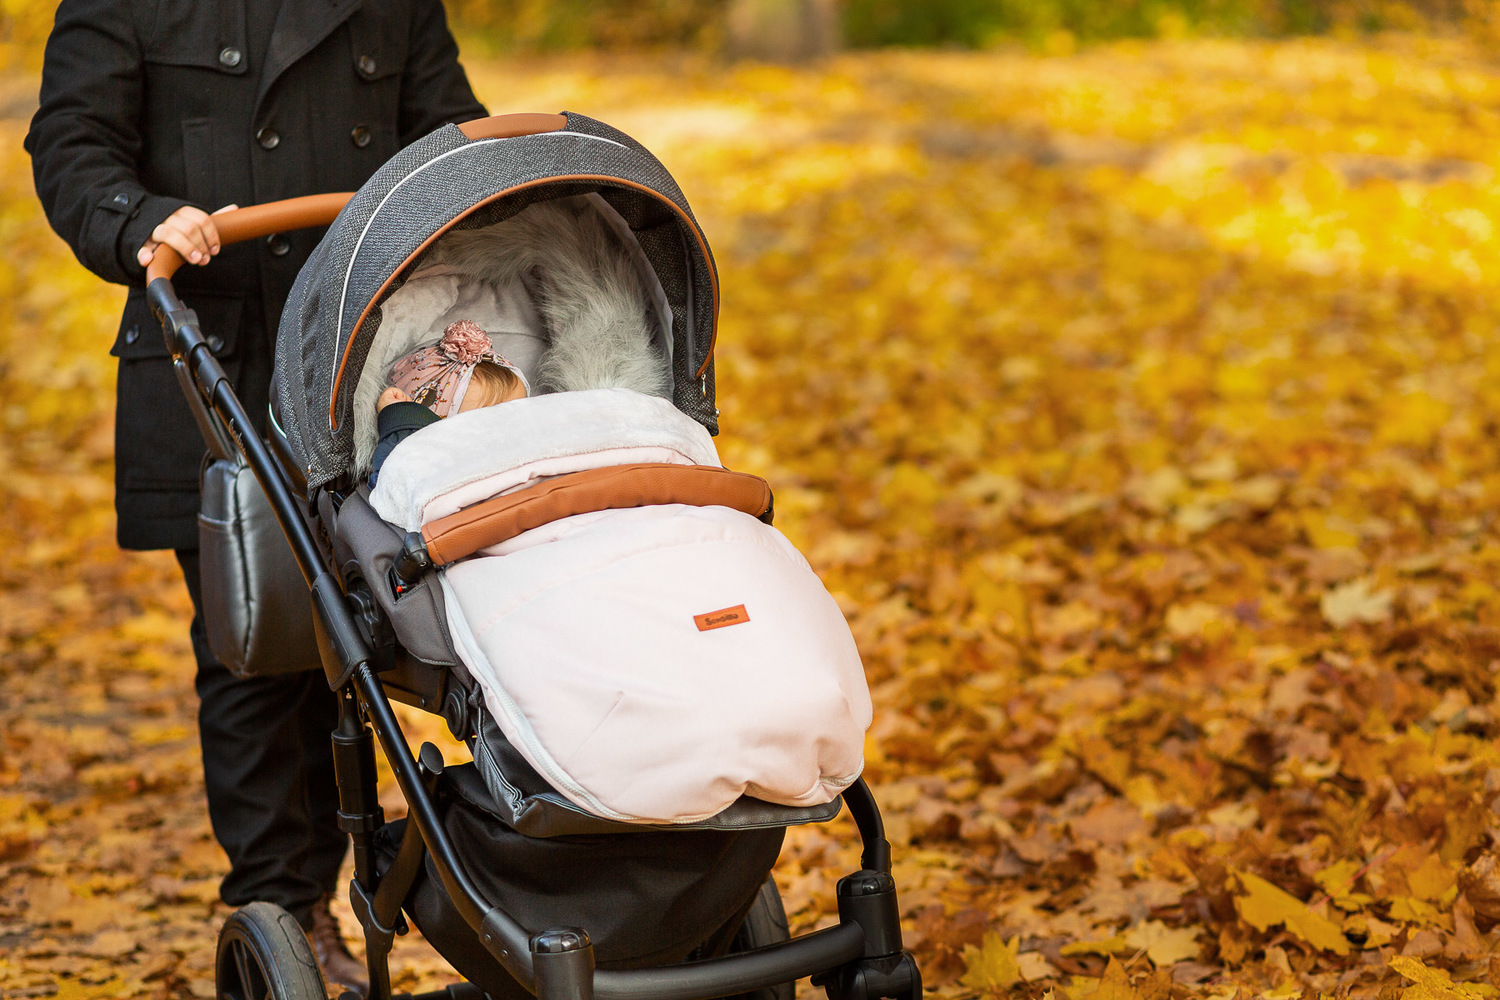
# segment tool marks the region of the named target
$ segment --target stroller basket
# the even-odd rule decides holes
[[[643,968],[598,968],[587,927],[528,927],[476,886],[439,810],[446,764],[431,743],[414,756],[391,707],[392,695],[444,714],[457,730],[474,724],[432,684],[402,679],[413,668],[383,651],[387,609],[370,598],[313,528],[357,484],[338,470],[349,455],[350,365],[362,363],[359,339],[404,266],[442,231],[429,229],[384,250],[384,262],[348,302],[324,303],[341,331],[336,344],[341,356],[327,410],[315,399],[292,400],[283,385],[279,417],[291,417],[281,441],[281,421],[273,421],[273,444],[262,439],[211,349],[194,312],[178,299],[171,280],[182,259],[163,245],[148,269],[148,293],[199,424],[238,450],[263,490],[309,591],[318,651],[329,685],[339,694],[339,724],[332,735],[340,798],[340,824],[353,840],[355,873],[349,896],[363,929],[373,1000],[392,997],[388,957],[414,884],[429,870],[485,956],[526,992],[544,1000],[693,1000],[750,994],[812,975],[833,1000],[919,1000],[922,977],[903,946],[888,843],[874,798],[861,778],[841,794],[863,840],[862,868],[838,881],[839,922],[829,928],[729,955]],[[499,193],[469,190],[467,211],[505,206],[507,196],[538,197],[538,188],[573,193],[583,185],[648,193],[659,211],[630,218],[685,260],[683,282],[666,290],[678,321],[672,358],[676,384],[673,402],[704,424],[713,424],[711,365],[717,291],[706,243],[697,232],[679,191],[644,149],[606,126],[572,115],[511,115],[442,128],[391,161],[408,177],[436,158],[499,140],[516,141],[504,154],[514,160],[537,135],[586,133],[606,139],[608,163],[562,163],[550,149],[532,158],[521,182],[502,179]],[[380,190],[384,170],[359,195],[327,194],[241,209],[215,217],[224,244],[334,223],[333,237],[361,210],[373,215],[391,194]],[[411,533],[390,570],[399,583],[533,525],[537,516],[507,496],[460,531]],[[272,972],[287,964],[246,928],[260,919],[253,903],[231,919],[221,940],[220,995],[307,999]],[[728,487],[740,509],[769,517],[770,497],[759,480],[744,476],[725,486],[722,473],[700,475],[686,486],[641,479],[639,504],[668,503],[675,489],[701,489],[705,503],[722,504]],[[378,739],[409,810],[394,856],[377,849],[383,818],[376,794],[374,743]],[[554,488],[550,518],[609,505],[611,501]],[[646,181],[631,174],[621,151],[659,172]],[[479,991],[465,983],[427,996],[478,997]],[[761,804],[793,823],[807,820],[796,810]]]

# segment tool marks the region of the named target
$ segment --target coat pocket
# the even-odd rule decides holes
[[[242,296],[180,289],[179,296],[187,306],[197,313],[201,330],[217,357],[230,358],[236,356],[246,303]],[[115,341],[109,354],[122,359],[161,358],[170,356],[160,324],[151,312],[143,290],[133,288],[129,293]]]
[[[143,41],[143,57],[146,62],[164,65],[202,68],[233,76],[242,76],[250,69],[246,55],[246,5],[242,3],[207,3],[202,0],[162,0],[154,5],[151,27]]]

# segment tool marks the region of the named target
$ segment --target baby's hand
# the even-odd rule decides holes
[[[394,387],[387,387],[377,400],[377,413],[395,402],[408,402],[412,401],[410,396],[401,389]]]

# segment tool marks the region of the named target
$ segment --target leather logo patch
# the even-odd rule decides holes
[[[694,621],[701,632],[749,622],[750,618],[744,605],[740,605],[694,616]]]

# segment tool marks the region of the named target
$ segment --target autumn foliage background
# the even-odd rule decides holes
[[[798,68],[721,60],[700,39],[641,55],[539,54],[481,33],[465,39],[475,88],[494,111],[576,109],[620,125],[656,151],[680,179],[716,246],[725,285],[719,360],[726,464],[765,475],[776,489],[778,521],[840,599],[863,652],[877,703],[866,771],[891,826],[906,937],[943,998],[1494,997],[1500,972],[1500,754],[1500,602],[1496,599],[1500,303],[1500,81],[1484,3],[1467,3],[1440,24],[1423,5],[1372,5],[1399,34],[1329,18],[1325,36],[1214,38],[1184,14],[1148,39],[1099,41],[1061,27],[985,49],[853,51]],[[210,997],[220,855],[202,807],[184,593],[169,554],[121,554],[112,543],[110,337],[122,294],[82,272],[41,218],[20,141],[35,100],[35,10],[3,0],[9,70],[0,82],[0,912],[0,996]],[[777,872],[795,931],[833,919],[833,879],[857,866],[851,826],[794,830]],[[398,990],[438,985],[443,969],[419,941],[398,948]],[[415,738],[439,738],[436,721],[407,713]]]

